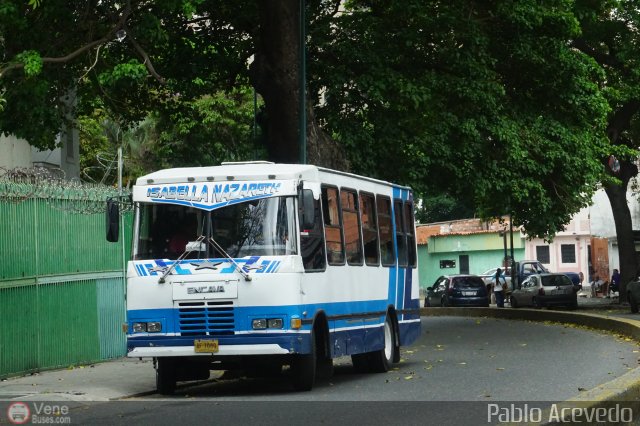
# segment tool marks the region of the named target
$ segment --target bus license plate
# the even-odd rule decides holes
[[[219,348],[218,344],[218,340],[214,339],[209,340],[194,340],[194,347],[196,353],[214,353],[218,352]]]

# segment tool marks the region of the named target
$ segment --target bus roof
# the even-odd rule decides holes
[[[311,181],[320,181],[322,174],[326,173],[360,179],[384,185],[410,189],[403,186],[376,179],[349,173],[324,168],[311,165],[274,163],[261,161],[253,162],[233,162],[223,163],[219,166],[199,167],[175,168],[160,170],[138,178],[135,184],[141,186],[155,184],[166,184],[190,182],[225,181],[233,180],[240,181],[265,180],[278,180],[297,179]]]

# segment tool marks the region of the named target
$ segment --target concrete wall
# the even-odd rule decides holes
[[[545,246],[549,246],[549,262],[543,262],[548,269],[553,272],[583,272],[586,281],[589,276],[589,270],[588,257],[591,234],[590,208],[585,208],[575,215],[566,227],[564,231],[558,233],[550,243],[538,238],[527,240],[525,247],[525,258],[530,259],[542,260],[537,258],[537,247]],[[574,246],[575,262],[563,262],[562,255],[562,245],[567,246]]]
[[[8,170],[18,167],[26,168],[31,167],[31,148],[27,141],[23,139],[19,139],[12,135],[7,136],[0,133],[0,151],[3,155],[0,155],[0,168]]]
[[[79,161],[79,130],[75,128],[69,129],[65,128],[59,137],[60,147],[53,150],[40,150],[34,147],[30,146],[26,140],[18,138],[12,135],[6,136],[0,134],[0,169],[6,169],[40,167],[59,169],[63,171],[66,179],[78,178],[80,174]]]
[[[432,235],[426,239],[427,244],[419,244],[418,248],[420,287],[423,289],[432,285],[439,276],[443,275],[460,273],[461,256],[468,256],[469,268],[469,274],[481,274],[488,270],[503,265],[505,238],[498,232],[487,232],[483,231],[474,233],[459,233],[439,235]],[[524,238],[520,232],[516,231],[513,238],[514,246],[514,259],[519,260],[524,258]],[[506,255],[510,256],[511,251],[510,238],[507,232],[506,237],[508,249]],[[443,267],[454,262],[455,267]]]

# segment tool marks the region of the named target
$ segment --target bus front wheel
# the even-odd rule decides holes
[[[309,354],[296,354],[290,363],[293,387],[297,391],[310,391],[315,383],[317,358],[314,333],[312,333],[310,337],[311,345],[311,350]]]
[[[157,358],[156,373],[156,384],[157,392],[163,395],[172,395],[176,388],[176,363],[174,359],[166,357],[168,358]]]

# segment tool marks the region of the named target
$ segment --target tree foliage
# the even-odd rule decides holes
[[[575,13],[581,23],[582,33],[573,42],[573,46],[597,62],[606,75],[601,90],[608,102],[610,109],[607,119],[606,133],[610,143],[606,154],[600,158],[607,171],[602,183],[610,202],[614,216],[619,254],[621,279],[620,301],[626,300],[626,283],[638,276],[638,261],[627,194],[629,185],[638,173],[637,161],[640,144],[640,31],[640,10],[636,1],[628,0],[610,0],[592,1],[580,0],[575,3]],[[620,164],[619,170],[612,169],[608,163],[611,155],[616,157]]]
[[[318,116],[325,121],[332,134],[348,147],[356,171],[412,184],[422,193],[446,192],[462,199],[471,199],[482,216],[495,216],[513,211],[516,223],[524,225],[530,235],[552,235],[563,227],[580,207],[587,205],[602,171],[601,159],[607,144],[604,131],[608,105],[599,88],[604,76],[595,61],[570,46],[570,41],[581,33],[569,1],[540,2],[532,1],[462,2],[416,2],[349,2],[349,11],[316,32],[329,35],[330,39],[316,52],[319,57],[312,84],[316,91],[322,90],[326,102],[318,107]]]
[[[608,155],[607,116],[610,110],[602,65],[571,43],[581,37],[585,16],[603,16],[599,7],[567,0],[474,1],[307,0],[307,93],[310,143],[338,157],[325,133],[345,151],[353,171],[413,186],[421,194],[447,194],[473,205],[483,218],[508,213],[532,235],[552,236],[588,201],[603,172],[602,159]],[[0,112],[0,129],[24,137],[36,146],[50,147],[67,114],[61,97],[77,92],[76,116],[89,115],[96,108],[104,109],[114,121],[125,127],[152,115],[158,130],[146,156],[157,166],[218,162],[221,157],[246,158],[255,152],[247,94],[241,90],[249,81],[265,101],[262,119],[266,157],[297,161],[298,85],[296,2],[273,0],[222,2],[200,0],[71,2],[67,0],[0,0],[0,28],[5,55],[1,72],[6,108]],[[245,100],[224,105],[228,97]]]

